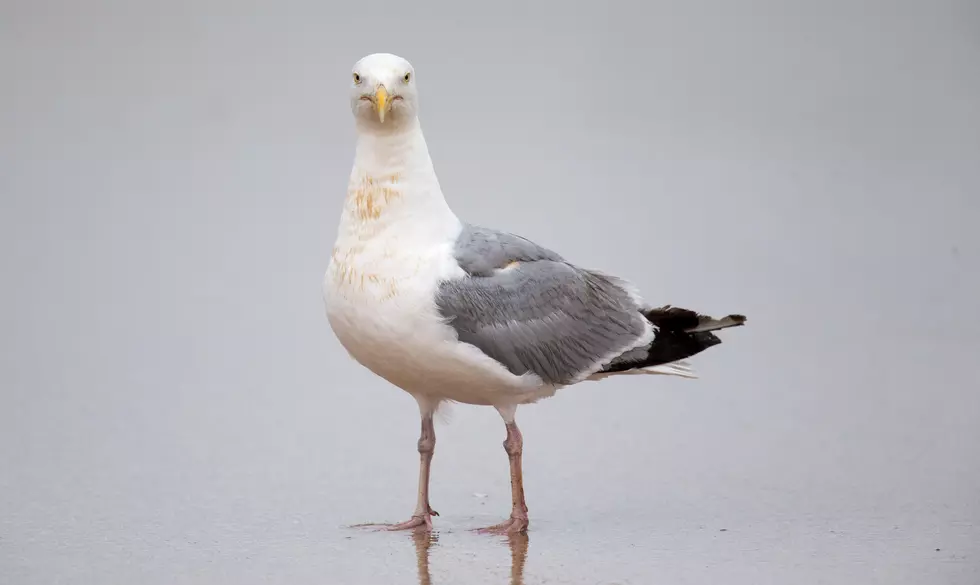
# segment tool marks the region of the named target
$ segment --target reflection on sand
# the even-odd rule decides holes
[[[415,545],[417,560],[418,581],[420,585],[431,585],[431,578],[429,564],[430,550],[433,544],[438,542],[438,532],[415,531],[412,535]],[[510,585],[523,585],[524,570],[529,543],[528,535],[513,534],[506,537],[506,541],[510,549],[511,555],[511,574]]]
[[[417,572],[420,585],[431,585],[431,579],[429,567],[429,551],[433,543],[438,542],[438,533],[434,532],[420,531],[415,531],[411,534],[415,544],[417,559]]]

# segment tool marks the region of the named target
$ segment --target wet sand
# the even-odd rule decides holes
[[[525,465],[531,525],[528,536],[510,538],[477,534],[471,530],[501,521],[510,510],[506,458],[500,445],[502,430],[494,412],[456,406],[451,423],[438,424],[432,503],[440,512],[433,535],[351,528],[355,523],[404,521],[413,507],[417,456],[414,452],[415,415],[406,400],[388,387],[365,391],[360,397],[375,402],[373,415],[355,405],[346,421],[322,424],[330,405],[323,392],[300,392],[301,401],[240,410],[232,420],[214,395],[182,396],[184,408],[141,409],[135,397],[120,400],[129,408],[100,404],[101,420],[78,399],[68,399],[64,412],[88,412],[88,420],[64,417],[44,431],[23,429],[33,442],[14,453],[13,435],[6,435],[4,455],[18,467],[0,478],[0,563],[5,583],[28,585],[55,583],[226,584],[277,583],[302,584],[446,583],[489,584],[809,583],[976,584],[980,535],[969,493],[932,500],[922,488],[942,494],[936,478],[908,475],[903,482],[888,477],[888,469],[814,457],[804,441],[789,450],[759,444],[763,467],[741,448],[753,442],[735,415],[703,414],[715,424],[669,424],[691,402],[708,401],[714,391],[668,386],[658,392],[618,390],[621,401],[661,411],[652,415],[600,409],[596,392],[577,392],[525,412]],[[794,461],[799,454],[809,458],[809,476]],[[850,475],[827,476],[843,467]]]

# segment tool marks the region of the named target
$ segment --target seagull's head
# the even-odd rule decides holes
[[[369,128],[382,129],[399,127],[414,119],[417,114],[417,94],[414,67],[402,57],[386,53],[375,53],[362,58],[355,64],[351,73],[351,107],[357,122]]]

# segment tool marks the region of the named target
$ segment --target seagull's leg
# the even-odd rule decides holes
[[[433,421],[434,407],[419,398],[421,417],[421,433],[417,444],[420,457],[420,465],[417,506],[410,520],[396,524],[377,525],[373,524],[367,524],[357,525],[362,527],[379,526],[387,530],[404,530],[420,528],[431,531],[433,527],[431,517],[440,515],[429,505],[429,483],[431,464],[436,440]]]
[[[432,413],[427,413],[422,416],[420,437],[418,443],[418,450],[420,454],[420,463],[418,496],[416,508],[411,519],[405,522],[389,526],[387,530],[405,530],[424,526],[428,531],[433,529],[431,515],[439,516],[431,507],[429,503],[429,483],[431,464],[436,440],[435,436]]]
[[[417,505],[413,517],[424,514],[428,525],[431,529],[431,516],[439,516],[438,512],[432,509],[429,500],[430,471],[436,440],[433,421],[433,415],[430,411],[422,417],[421,433],[417,446],[420,456],[420,468]]]
[[[487,533],[506,534],[511,533],[526,534],[528,523],[528,509],[524,497],[522,466],[523,437],[514,419],[516,411],[516,406],[496,407],[505,422],[507,435],[503,445],[509,459],[512,494],[512,512],[510,517],[507,521],[487,528],[479,529],[479,532]]]

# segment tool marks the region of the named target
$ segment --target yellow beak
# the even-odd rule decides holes
[[[379,121],[383,124],[389,103],[387,90],[383,85],[379,85],[376,91],[375,97],[376,97],[375,105],[379,117]]]

